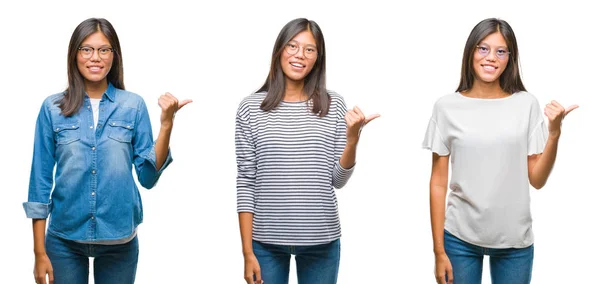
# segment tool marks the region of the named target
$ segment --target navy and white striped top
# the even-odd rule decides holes
[[[338,162],[346,144],[346,123],[344,119],[346,108],[343,98],[336,93],[330,91],[331,101],[329,112],[324,118],[311,112],[311,108],[307,102],[282,102],[276,109],[266,112],[259,108],[266,95],[266,91],[250,95],[241,101],[237,114],[235,140],[238,171],[237,178],[237,212],[253,212],[253,240],[271,244],[288,245],[312,245],[328,243],[341,237],[341,232],[334,188],[342,188],[351,176],[353,169],[343,169]]]

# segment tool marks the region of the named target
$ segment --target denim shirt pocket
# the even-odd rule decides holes
[[[55,133],[56,143],[60,145],[69,144],[76,141],[80,140],[80,130],[79,132],[80,123],[79,121],[75,121],[71,123],[58,124],[52,125]]]
[[[108,122],[109,130],[108,137],[114,140],[125,143],[131,143],[133,137],[134,131],[134,124],[135,123],[121,120],[112,120]]]

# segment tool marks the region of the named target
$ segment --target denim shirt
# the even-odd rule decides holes
[[[150,189],[156,184],[162,172],[172,161],[170,151],[161,169],[157,170],[155,166],[156,160],[152,130],[146,105],[141,97],[133,93],[118,89],[110,83],[100,102],[98,124],[94,128],[92,111],[89,97],[85,96],[82,108],[75,114],[70,117],[63,116],[56,102],[63,97],[64,92],[47,97],[42,106],[36,123],[33,158],[30,179],[28,199],[23,205],[28,218],[45,219],[50,215],[48,232],[65,239],[79,241],[119,240],[130,236],[143,219],[143,212],[140,194],[132,176],[132,164],[136,171],[139,183],[144,187]]]

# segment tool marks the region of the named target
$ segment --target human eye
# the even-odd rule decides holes
[[[80,49],[83,53],[87,54],[92,53],[92,48],[88,47],[81,47]]]
[[[105,48],[100,48],[99,51],[101,54],[107,54],[112,50],[109,48],[103,47]]]
[[[312,47],[307,47],[306,51],[310,53],[315,53],[316,51],[316,49]]]
[[[504,55],[508,53],[508,51],[504,49],[498,49],[497,52],[499,55]]]
[[[298,45],[294,43],[287,43],[287,47],[293,49],[297,49],[298,47]]]
[[[489,48],[485,46],[479,46],[477,47],[480,51],[484,52],[488,52],[489,50]]]

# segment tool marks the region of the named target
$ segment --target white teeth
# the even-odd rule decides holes
[[[495,67],[491,66],[484,66],[482,67],[486,70],[490,70],[491,71],[497,69]]]
[[[304,65],[293,63],[291,63],[291,65],[297,67],[302,68],[303,66]]]

